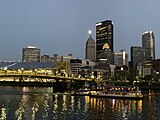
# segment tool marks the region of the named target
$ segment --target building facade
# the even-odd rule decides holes
[[[144,62],[145,58],[145,52],[143,48],[139,46],[133,46],[130,48],[131,54],[130,53],[131,57],[131,67],[135,69],[137,69],[135,68],[139,65],[137,64],[142,64]]]
[[[122,50],[118,52],[115,52],[114,55],[114,64],[116,67],[119,66],[124,66],[122,65],[128,66],[128,54],[124,51],[126,50]]]
[[[71,59],[70,62],[71,75],[72,73],[71,77],[73,74],[75,77],[79,77],[80,74],[82,78],[83,77],[87,78],[91,77],[91,73],[93,69],[94,65],[94,62],[89,60],[90,59]]]
[[[142,36],[142,46],[145,52],[145,60],[155,60],[155,39],[154,35],[152,31],[147,31],[143,33]]]
[[[96,59],[98,60],[103,59],[107,59],[107,53],[108,51],[112,52],[114,51],[113,44],[113,24],[111,20],[108,20],[104,21],[96,23]],[[107,51],[106,53],[106,49],[108,49]]]
[[[95,46],[95,42],[92,37],[91,34],[91,32],[89,32],[89,36],[90,35],[86,43],[85,54],[85,59],[88,59],[92,61],[95,61],[96,55],[95,51],[96,52]]]
[[[77,77],[80,73],[82,66],[82,60],[80,59],[71,59],[70,62],[71,74]]]
[[[49,62],[50,60],[50,59],[49,55],[42,55],[41,58],[41,62]]]
[[[40,62],[40,49],[35,47],[36,46],[28,46],[27,48],[23,48],[22,53],[22,61],[25,62]]]

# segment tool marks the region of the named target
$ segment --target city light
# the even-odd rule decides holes
[[[92,33],[91,29],[90,31],[89,29],[88,34],[91,35]]]

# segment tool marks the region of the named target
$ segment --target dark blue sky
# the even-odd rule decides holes
[[[73,53],[73,57],[84,58],[85,43],[89,36],[87,32],[90,28],[92,31],[92,36],[95,40],[95,23],[108,19],[113,21],[114,25],[114,47],[116,52],[122,49],[126,49],[127,52],[130,52],[130,47],[133,45],[137,45],[141,46],[141,34],[147,30],[153,31],[155,35],[156,47],[156,57],[160,59],[160,11],[160,0],[0,0],[0,60],[21,60],[22,48],[26,47],[29,45],[33,45],[41,49],[41,54],[47,54],[52,55],[56,53],[62,55],[66,55],[69,53]]]

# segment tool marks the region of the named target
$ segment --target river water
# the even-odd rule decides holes
[[[22,87],[0,86],[0,120],[160,120],[160,92],[155,92],[151,91],[142,93],[145,95],[144,100],[129,100],[105,98],[93,98],[82,96],[71,96],[65,93],[53,93],[52,88],[42,87]]]

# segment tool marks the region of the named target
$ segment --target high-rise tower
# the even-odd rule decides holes
[[[91,60],[91,61],[95,61],[95,56],[96,58],[95,53],[95,42],[92,37],[91,35],[91,31],[88,31],[89,35],[89,37],[86,43],[86,48],[85,50],[86,54],[85,52],[85,58]]]
[[[107,54],[110,50],[111,52],[115,51],[113,49],[113,24],[111,20],[107,20],[105,21],[104,21],[96,23],[96,58],[97,60],[104,59],[109,59],[107,58]]]
[[[154,60],[155,58],[155,39],[154,35],[152,31],[147,31],[143,33],[142,36],[142,46],[145,52],[145,59],[148,60]]]
[[[130,50],[131,54],[130,53],[131,57],[131,65],[135,70],[137,68],[138,64],[142,64],[145,60],[145,53],[143,48],[139,46],[131,46]]]

